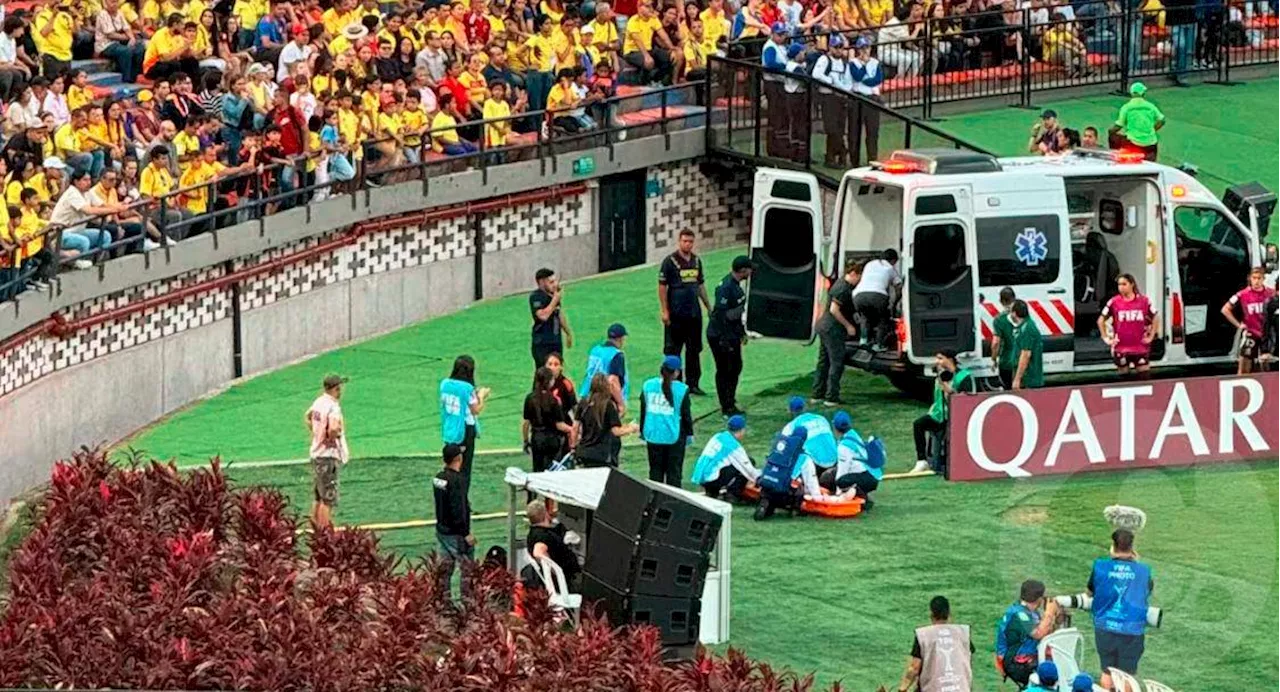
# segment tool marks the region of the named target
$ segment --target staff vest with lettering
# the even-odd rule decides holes
[[[439,388],[442,435],[443,442],[448,443],[461,444],[464,440],[467,426],[476,424],[470,405],[475,389],[474,385],[455,379],[447,378],[441,381]]]
[[[922,665],[918,682],[920,692],[969,692],[972,688],[972,675],[969,626],[965,625],[947,624],[937,624],[916,629],[916,637],[920,644]]]
[[[671,381],[672,400],[668,401],[662,390],[662,377],[655,377],[646,381],[642,386],[645,408],[645,417],[642,436],[645,441],[653,444],[670,445],[680,440],[680,411],[688,389],[687,385],[679,381]]]
[[[730,431],[719,431],[708,441],[696,463],[691,480],[695,484],[701,485],[716,479],[723,468],[731,463],[730,456],[743,447]]]
[[[812,413],[801,413],[781,430],[783,435],[789,435],[798,427],[804,428],[808,434],[804,444],[804,455],[809,457],[817,467],[827,468],[835,465],[838,459],[837,442],[829,422],[823,416]],[[803,463],[797,463],[793,469],[793,479],[799,476],[803,468]]]
[[[591,381],[596,374],[602,374],[609,375],[609,367],[615,357],[623,351],[607,342],[603,342],[592,347],[589,352],[586,370],[582,384],[583,389],[589,390]],[[624,358],[624,372],[620,382],[624,401],[629,400],[630,396],[630,386],[629,370],[626,366]]]
[[[1139,635],[1144,633],[1147,621],[1148,600],[1151,580],[1151,571],[1148,565],[1132,560],[1120,560],[1108,558],[1099,558],[1094,562],[1093,571],[1094,600],[1091,608],[1096,629],[1112,633],[1128,635]]]

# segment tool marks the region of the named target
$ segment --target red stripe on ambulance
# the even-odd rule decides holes
[[[1060,335],[1064,332],[1057,323],[1055,323],[1043,306],[1039,301],[1032,300],[1027,301],[1028,305],[1039,319],[1046,329],[1048,334],[1055,336]]]

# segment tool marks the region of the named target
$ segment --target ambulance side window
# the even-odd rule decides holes
[[[812,225],[812,217],[808,212],[780,207],[766,209],[763,219],[764,232],[762,249],[774,263],[783,268],[804,268],[813,263],[815,250],[811,236],[796,233],[796,228],[809,229]]]
[[[1048,284],[1057,281],[1060,269],[1060,231],[1059,218],[1055,215],[1036,215],[1032,216],[981,218],[976,221],[979,285],[988,287]]]
[[[937,224],[917,227],[914,234],[912,266],[915,281],[934,286],[945,286],[953,282],[963,274],[966,267],[964,228],[957,224]]]

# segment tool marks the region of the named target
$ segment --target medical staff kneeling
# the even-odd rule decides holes
[[[734,415],[728,418],[725,430],[717,433],[708,441],[695,465],[691,481],[700,486],[709,497],[719,497],[722,493],[731,498],[742,499],[744,492],[755,489],[760,473],[756,468],[741,442],[746,432],[746,421],[743,415]]]
[[[863,510],[870,510],[874,504],[869,497],[877,488],[883,477],[884,456],[878,442],[873,439],[869,443],[853,428],[851,417],[846,411],[839,411],[833,416],[832,427],[840,438],[837,448],[837,461],[835,466],[823,472],[819,479],[820,486],[831,494],[825,497],[842,499],[850,493],[855,493],[864,499]]]

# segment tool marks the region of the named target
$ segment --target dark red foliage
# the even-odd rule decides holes
[[[510,616],[514,579],[504,568],[465,567],[468,594],[459,604],[450,600],[441,565],[433,556],[408,568],[380,551],[376,535],[360,530],[319,530],[309,537],[305,558],[297,540],[298,526],[280,492],[257,488],[231,490],[216,458],[208,468],[180,474],[173,465],[139,460],[117,468],[100,452],[85,449],[55,467],[35,526],[9,562],[11,595],[0,622],[0,687],[304,690],[454,690],[462,692],[807,692],[813,681],[754,662],[735,650],[720,658],[701,650],[693,662],[664,666],[657,631],[650,628],[613,629],[587,612],[576,630],[565,627],[540,593],[526,593],[523,618]]]

